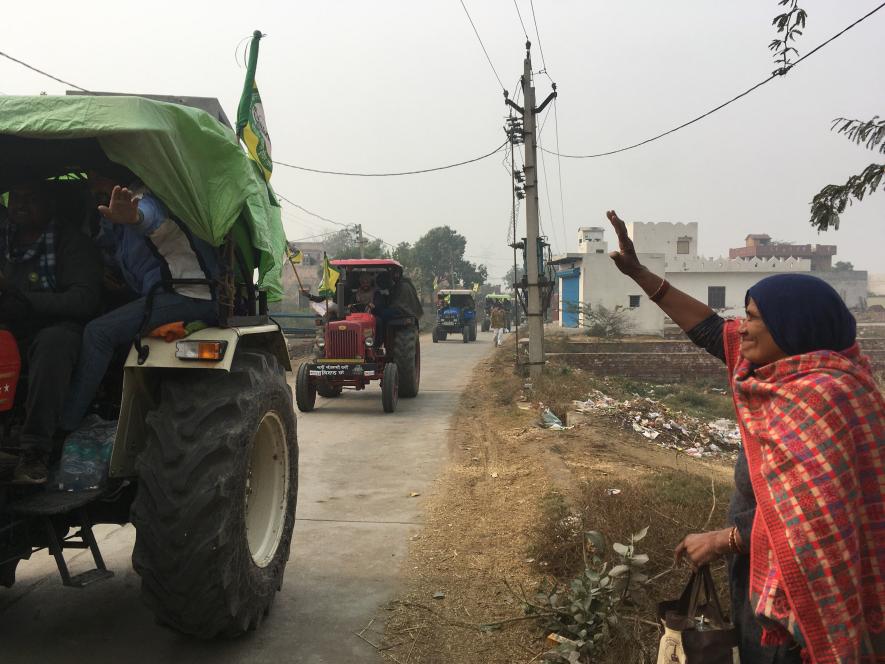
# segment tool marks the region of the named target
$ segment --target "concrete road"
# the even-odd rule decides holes
[[[491,350],[491,335],[479,333],[477,343],[447,342],[432,345],[429,336],[422,339],[423,360],[421,390],[417,399],[401,400],[395,414],[383,414],[379,387],[374,386],[361,393],[347,391],[337,400],[319,399],[316,411],[298,416],[301,461],[297,517],[291,555],[283,587],[262,629],[235,641],[197,642],[157,625],[139,598],[140,578],[132,571],[130,559],[135,535],[133,527],[96,527],[102,553],[116,577],[84,589],[63,588],[51,557],[43,551],[19,565],[17,584],[11,589],[0,588],[0,662],[7,664],[22,662],[143,662],[158,663],[220,662],[334,664],[381,662],[378,651],[354,634],[375,621],[363,635],[377,643],[387,613],[383,607],[395,594],[399,568],[405,559],[409,538],[419,530],[423,497],[409,497],[412,492],[427,494],[445,461],[447,433],[458,400],[475,364]],[[74,573],[86,568],[91,560],[88,555],[68,553]]]

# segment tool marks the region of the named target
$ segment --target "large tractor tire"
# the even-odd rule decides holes
[[[336,386],[330,385],[326,380],[320,380],[316,386],[316,393],[325,398],[337,398],[342,394],[343,388],[341,385]]]
[[[382,404],[384,412],[391,413],[395,411],[398,402],[399,390],[399,376],[397,364],[390,362],[385,365],[382,381]]]
[[[436,327],[435,326],[432,330],[432,342],[437,344],[439,340],[438,336],[438,332]]]
[[[470,327],[469,325],[465,325],[462,329],[462,333],[463,343],[467,343],[471,340]]]
[[[477,326],[475,322],[473,322],[470,327],[470,341],[475,342],[477,338]]]
[[[412,327],[398,329],[393,341],[393,359],[398,368],[399,384],[399,396],[405,398],[415,398],[419,391],[421,365],[420,342],[417,328]]]
[[[300,412],[309,412],[314,409],[317,395],[317,386],[311,384],[309,372],[309,366],[306,364],[301,364],[298,370],[296,378],[296,403]]]
[[[490,330],[490,319],[486,319],[482,321],[481,326],[481,331],[484,332],[489,332]]]
[[[183,633],[206,639],[220,635],[234,636],[258,627],[281,587],[289,552],[296,507],[298,452],[292,397],[283,369],[274,356],[260,351],[238,350],[230,373],[219,371],[182,371],[162,380],[159,406],[146,416],[147,443],[137,462],[138,490],[132,509],[132,521],[137,531],[132,564],[142,579],[142,596],[160,622]]]

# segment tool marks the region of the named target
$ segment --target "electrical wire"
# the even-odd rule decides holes
[[[440,171],[474,163],[487,158],[497,153],[506,145],[507,140],[492,151],[471,159],[447,165],[411,171],[380,173],[350,172],[317,169],[274,160],[274,164],[298,170],[321,174],[358,177],[387,177],[411,175]]]
[[[803,61],[885,7],[885,1],[872,10],[823,42],[788,66],[775,71],[767,78],[763,80],[725,102],[690,120],[655,136],[634,144],[605,152],[585,155],[565,154],[544,150],[551,154],[555,154],[560,157],[578,159],[597,158],[616,154],[640,147],[665,137],[702,120],[707,117],[746,96],[778,77],[783,75]]]
[[[59,78],[53,75],[39,69],[29,64],[11,56],[4,52],[0,51],[0,56],[4,57],[30,70],[63,84],[84,92],[89,92],[89,90]]]
[[[559,241],[556,235],[556,228],[555,219],[552,210],[551,198],[549,192],[549,186],[544,153],[540,151],[540,159],[542,167],[542,171],[544,180],[545,198],[547,203],[548,211],[553,230],[552,238],[558,246],[562,246]],[[550,113],[549,107],[545,113],[544,120],[538,133],[536,138],[539,149],[542,145],[541,140],[541,133],[546,120]],[[539,223],[542,235],[546,235],[539,207]]]
[[[529,39],[525,25],[518,6],[517,0],[513,0],[514,4],[519,20],[521,26],[525,37],[527,42]]]
[[[492,62],[492,61],[480,36],[477,29],[463,0],[459,0],[478,40],[488,62],[502,90],[506,90],[500,77]]]
[[[276,196],[289,204],[310,215],[328,223],[345,228],[352,228],[363,224],[347,223],[340,222],[321,215],[306,208],[275,191]],[[377,236],[363,230],[363,235],[367,236],[380,242],[395,249],[396,245],[392,244]]]
[[[535,31],[537,37],[539,49],[540,54],[542,63],[542,71],[549,76],[544,55],[543,48],[539,31],[534,7],[533,0],[530,0],[530,4]]]
[[[554,97],[553,101],[554,123],[557,158],[557,175],[559,183],[560,205],[560,219],[562,228],[564,243],[562,249],[563,252],[567,252],[568,246],[568,234],[565,219],[564,197],[563,188],[563,182],[561,164],[561,158],[558,154],[560,150],[559,143],[558,110],[557,97]]]

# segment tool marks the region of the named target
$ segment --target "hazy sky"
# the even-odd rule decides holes
[[[268,33],[261,45],[258,78],[276,159],[322,169],[360,171],[396,171],[429,167],[476,157],[501,144],[504,109],[501,91],[458,0],[279,2],[127,2],[18,2],[5,7],[1,50],[90,90],[217,96],[233,119],[245,70],[235,57],[236,46],[256,28]],[[832,118],[884,116],[885,11],[881,11],[779,79],[698,124],[645,147],[611,157],[588,160],[562,159],[562,207],[556,158],[546,156],[550,202],[541,183],[542,223],[557,252],[576,249],[576,227],[603,224],[605,209],[616,208],[625,220],[699,222],[701,254],[720,255],[752,233],[765,232],[783,241],[838,244],[838,258],[874,272],[885,272],[885,191],[846,212],[841,230],[819,235],[808,225],[808,203],[822,185],[843,180],[878,159],[829,130]],[[563,153],[600,152],[636,142],[685,121],[766,77],[775,68],[766,46],[775,35],[770,21],[779,9],[775,0],[733,2],[636,0],[534,0],[547,69],[559,87],[559,144]],[[467,237],[469,259],[489,264],[491,277],[502,277],[512,259],[506,243],[510,211],[510,180],[498,157],[437,174],[367,179],[308,174],[277,166],[272,182],[279,192],[313,211],[340,222],[359,223],[388,242],[413,241],[434,225],[449,224]],[[465,0],[497,71],[513,95],[521,72],[525,38],[512,0]],[[879,0],[801,0],[810,20],[798,47],[802,54],[877,5]],[[0,58],[0,92],[7,94],[63,93],[65,87]],[[294,240],[336,229],[284,204],[287,235]],[[542,65],[528,0],[516,0],[532,39],[535,70]],[[546,148],[556,148],[552,111],[541,138]],[[539,101],[549,90],[549,79],[536,76]]]

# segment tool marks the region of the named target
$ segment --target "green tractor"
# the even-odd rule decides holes
[[[484,333],[490,331],[491,323],[491,311],[494,306],[500,306],[504,309],[505,315],[505,328],[510,331],[512,323],[512,308],[513,298],[506,294],[490,293],[485,296],[484,303],[484,316],[481,325],[481,329]]]
[[[0,97],[0,195],[22,179],[53,179],[66,193],[65,222],[85,227],[94,210],[81,173],[125,168],[166,204],[174,220],[216,249],[220,277],[202,285],[215,289],[219,323],[173,342],[141,335],[108,371],[92,411],[117,422],[105,482],[95,488],[72,492],[15,484],[7,475],[0,478],[0,586],[13,585],[17,567],[43,548],[55,557],[63,585],[79,587],[110,577],[91,529],[96,523],[134,524],[136,535],[132,564],[141,578],[141,594],[161,624],[200,638],[239,634],[259,626],[281,586],[290,548],[296,509],[298,451],[292,394],[286,377],[291,368],[283,333],[268,314],[267,299],[280,291],[285,239],[278,208],[256,168],[242,150],[216,99],[178,98],[174,104],[133,96],[6,97]],[[15,400],[0,406],[0,444],[5,452],[15,454],[29,381],[23,367]],[[68,571],[65,551],[89,548],[96,568],[75,577]],[[9,333],[0,336],[0,357],[15,358],[17,351]],[[172,290],[184,282],[166,275],[162,285]]]

